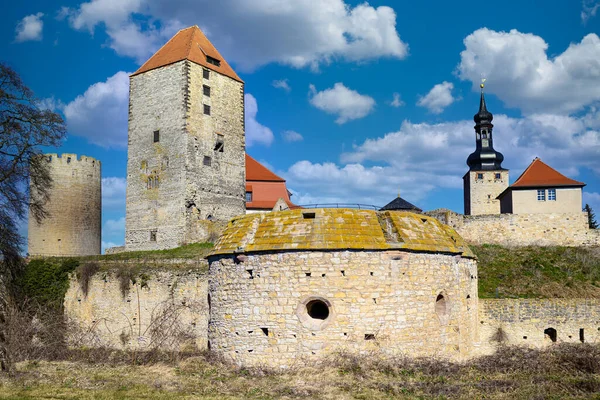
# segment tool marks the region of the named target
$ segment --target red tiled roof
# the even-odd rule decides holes
[[[585,186],[584,183],[568,178],[541,161],[537,156],[533,161],[510,187],[512,188],[527,187],[558,186]]]
[[[247,154],[246,155],[246,181],[263,181],[282,182],[286,181],[273,173],[257,161]]]
[[[243,83],[243,82],[199,28],[198,26],[194,26],[183,29],[178,32],[132,75],[133,76],[161,67],[175,63],[184,60],[188,60],[229,77]],[[220,61],[220,66],[207,63],[207,55]]]

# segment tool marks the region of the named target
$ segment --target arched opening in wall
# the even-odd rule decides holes
[[[329,307],[324,301],[317,299],[309,301],[306,305],[306,309],[309,316],[314,319],[323,320],[327,319],[329,316]]]
[[[440,321],[444,323],[447,322],[448,314],[448,306],[446,297],[441,293],[437,296],[435,303],[435,311]]]
[[[552,342],[556,342],[557,340],[557,333],[556,329],[552,328],[546,328],[544,331],[544,335],[547,335]]]
[[[471,307],[471,296],[469,295],[466,296],[467,304],[467,311],[470,311]]]
[[[209,293],[207,296],[208,312],[209,317],[210,317],[211,311],[211,297]]]

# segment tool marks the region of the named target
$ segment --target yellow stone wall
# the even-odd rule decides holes
[[[209,258],[210,323],[208,336],[211,349],[231,360],[244,365],[267,365],[273,367],[284,367],[319,357],[337,349],[361,352],[377,350],[390,354],[407,354],[413,356],[441,356],[459,360],[469,356],[478,337],[477,269],[475,260],[447,254],[422,254],[403,251],[320,251],[293,251],[213,256]],[[320,299],[330,305],[330,316],[325,320],[310,318],[306,305],[311,299]],[[436,311],[436,301],[441,293],[446,300],[445,311]]]
[[[542,213],[546,214],[555,213],[577,213],[581,212],[582,206],[582,188],[555,188],[556,192],[556,200],[552,201],[548,199],[548,190],[544,188],[545,194],[545,201],[540,201],[537,197],[537,189],[517,190],[512,190],[512,213],[517,214],[537,214]]]
[[[48,163],[50,175],[53,180],[53,185],[50,191],[50,197],[46,207],[50,215],[38,224],[30,214],[28,233],[28,254],[35,256],[79,256],[100,254],[101,250],[101,162],[86,156],[79,157],[75,154],[66,154],[58,155],[53,153],[44,155]]]
[[[480,299],[479,304],[481,345],[480,349],[481,353],[492,353],[498,348],[500,336],[505,340],[504,344],[519,345],[540,348],[553,344],[551,338],[543,332],[548,328],[555,328],[557,335],[557,342],[580,343],[582,338],[587,343],[600,343],[600,299]],[[503,334],[499,335],[499,329]]]
[[[509,181],[509,170],[495,170],[493,171],[470,171],[463,177],[464,193],[464,211],[465,215],[500,214],[500,201],[495,198],[508,187]],[[500,179],[496,179],[496,174],[500,174]],[[480,180],[479,173],[483,176]]]
[[[64,302],[65,314],[71,326],[70,343],[75,346],[101,347],[144,350],[202,349],[206,348],[208,319],[206,270],[199,267],[197,262],[189,263],[179,260],[171,260],[178,265],[174,268],[168,259],[152,268],[139,269],[134,265],[123,262],[115,268],[98,272],[91,278],[87,295],[82,290],[80,282],[73,275]],[[135,283],[129,281],[128,290],[124,292],[121,288],[122,275],[131,267],[138,271],[131,275]]]

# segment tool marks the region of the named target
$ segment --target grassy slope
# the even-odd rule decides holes
[[[126,363],[76,362],[71,361],[53,362],[19,362],[17,376],[11,379],[0,376],[0,398],[17,399],[50,398],[73,399],[85,398],[104,399],[173,399],[185,398],[220,399],[391,399],[437,398],[492,399],[557,399],[568,398],[595,399],[600,391],[600,347],[587,344],[563,344],[541,351],[519,348],[505,348],[494,355],[480,358],[461,364],[432,359],[414,360],[401,358],[385,360],[374,354],[360,356],[337,353],[319,365],[294,368],[288,371],[276,372],[260,369],[241,369],[210,358],[210,354],[186,359],[174,364],[131,365]]]
[[[479,293],[479,298],[511,298],[515,297],[528,298],[600,298],[600,248],[548,247],[537,247],[533,246],[517,248],[507,248],[496,245],[470,245],[472,249],[478,257]]]

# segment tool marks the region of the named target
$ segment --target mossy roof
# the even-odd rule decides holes
[[[402,250],[433,253],[449,253],[471,258],[476,258],[459,234],[450,227],[429,216],[409,212],[344,209],[296,209],[283,211],[246,215],[232,219],[209,255],[294,250]]]

